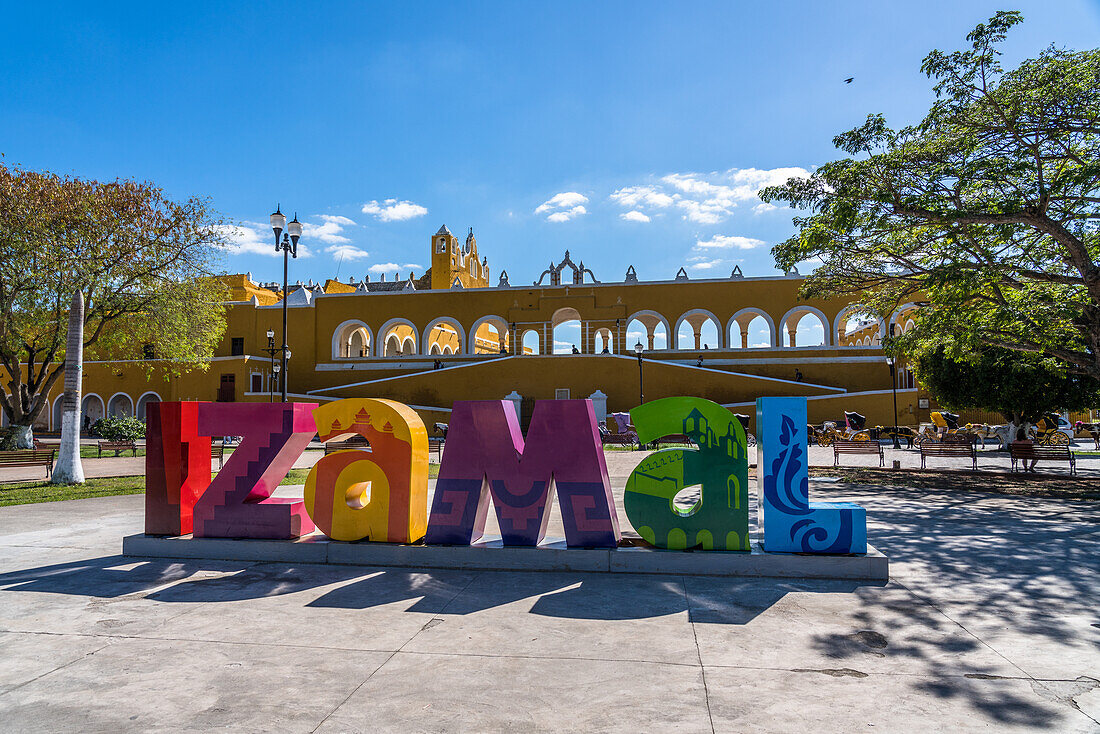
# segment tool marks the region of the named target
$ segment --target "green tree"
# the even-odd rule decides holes
[[[1070,371],[1100,377],[1100,62],[1100,49],[1080,52],[1051,47],[1007,73],[1000,65],[998,45],[1022,18],[1018,12],[1000,12],[967,36],[972,48],[954,53],[930,52],[921,68],[935,83],[936,100],[921,124],[894,131],[880,115],[870,115],[864,124],[833,139],[836,146],[852,157],[824,164],[809,179],[794,179],[760,193],[765,202],[781,201],[808,213],[795,219],[799,233],[773,248],[776,264],[785,269],[810,258],[822,263],[805,282],[804,295],[854,297],[880,316],[911,300],[923,303],[914,332],[886,344],[888,349],[916,353],[949,341],[956,356],[989,345],[1056,358]]]
[[[48,393],[66,367],[67,312],[73,293],[81,291],[85,300],[84,345],[86,358],[139,358],[146,343],[172,372],[207,364],[225,328],[224,286],[211,276],[224,246],[223,232],[203,198],[174,202],[151,183],[124,180],[101,182],[0,166],[0,367],[5,374],[0,391],[0,407],[17,433],[20,446],[30,446],[32,425],[46,407]]]
[[[920,355],[914,362],[914,373],[944,407],[956,410],[975,409],[1001,413],[1009,423],[1017,426],[1036,422],[1045,414],[1062,410],[1085,410],[1100,404],[1100,379],[1065,371],[1064,365],[1053,359],[994,347],[987,348],[964,359],[953,358],[948,347],[940,347]]]

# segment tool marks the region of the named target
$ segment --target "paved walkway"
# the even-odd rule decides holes
[[[871,542],[890,555],[893,580],[884,587],[840,582],[572,574],[432,572],[274,564],[144,561],[118,556],[122,535],[141,531],[142,496],[131,496],[0,508],[0,720],[5,731],[80,732],[158,731],[419,732],[611,731],[634,732],[1095,732],[1100,731],[1100,508],[1094,503],[877,487],[849,487],[814,481],[815,499],[856,499],[868,509]],[[624,457],[609,462],[618,494],[631,462]]]

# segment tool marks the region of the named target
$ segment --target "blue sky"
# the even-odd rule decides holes
[[[642,279],[669,279],[684,265],[692,277],[727,277],[735,264],[749,276],[775,273],[769,247],[792,232],[790,211],[759,206],[755,189],[837,157],[830,140],[872,112],[883,112],[895,127],[918,120],[931,101],[930,84],[919,72],[920,59],[932,48],[958,49],[967,31],[1001,7],[1017,7],[1027,18],[1006,44],[1009,65],[1051,43],[1088,49],[1100,38],[1100,4],[1075,2],[993,4],[985,2],[863,3],[376,3],[74,4],[44,9],[33,3],[7,4],[5,43],[0,46],[0,149],[7,163],[104,179],[126,177],[153,180],[174,196],[208,195],[219,213],[243,226],[233,232],[239,250],[226,258],[225,269],[267,280],[282,276],[265,223],[276,202],[311,225],[303,242],[307,255],[292,265],[292,281],[424,269],[430,235],[444,222],[458,235],[473,225],[494,280],[505,267],[514,286],[529,283],[567,248],[604,280],[620,280],[631,263]]]

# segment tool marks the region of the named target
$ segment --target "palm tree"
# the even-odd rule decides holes
[[[71,303],[68,326],[64,383],[65,389],[62,400],[62,433],[60,450],[52,475],[52,484],[70,484],[83,483],[85,479],[80,457],[80,421],[83,343],[84,303],[82,292],[78,290],[74,295]]]

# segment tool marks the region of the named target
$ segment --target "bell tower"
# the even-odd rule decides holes
[[[457,267],[457,261],[460,255],[457,241],[445,224],[431,237],[431,289],[448,289],[453,281]]]
[[[485,287],[489,285],[489,272],[486,259],[479,261],[476,239],[471,228],[463,246],[456,238],[444,224],[431,238],[431,289],[450,289],[457,283],[464,288]]]

